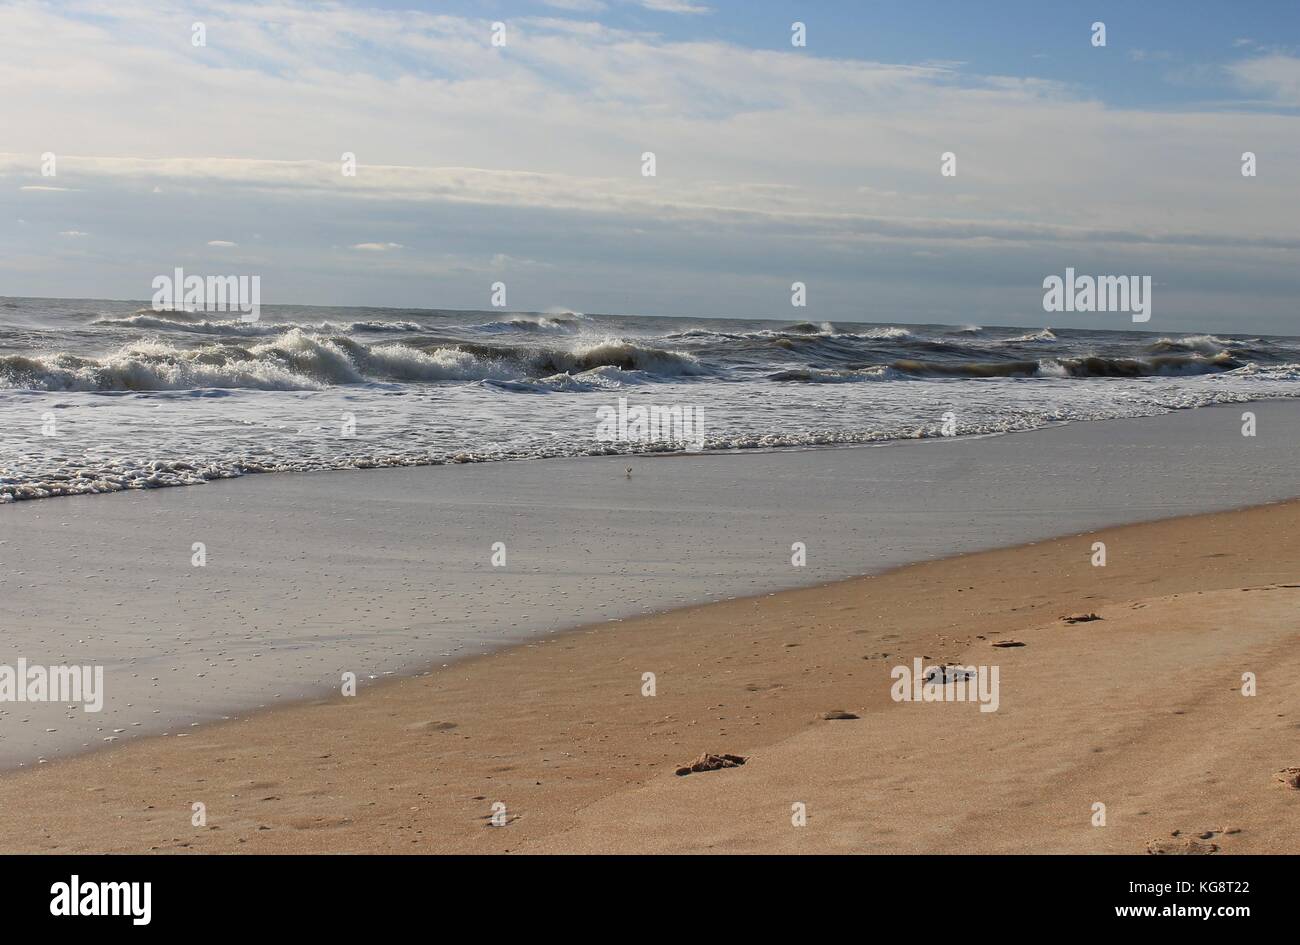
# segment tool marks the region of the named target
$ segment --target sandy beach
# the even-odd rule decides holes
[[[1300,853],[1300,4],[1157,0],[1139,4],[759,3],[736,0],[575,0],[109,3],[20,0],[0,10],[0,737],[0,851],[9,926],[96,935],[106,928],[333,936],[352,919],[427,920],[434,885],[406,870],[373,869],[375,856],[890,855],[864,911],[911,930],[980,918],[997,929],[1286,921],[1293,884],[1282,856]],[[320,890],[345,889],[350,908],[319,908]]]
[[[481,651],[401,679],[362,679],[356,697],[320,696],[279,708],[230,711],[230,718],[11,771],[0,778],[0,848],[7,852],[1215,852],[1297,852],[1300,797],[1277,773],[1299,764],[1300,650],[1294,629],[1300,605],[1300,503],[1292,502],[1083,530],[1028,544],[1006,541],[1007,521],[1034,536],[1069,521],[1067,496],[1110,491],[1155,431],[1174,432],[1153,462],[1169,463],[1173,449],[1199,450],[1201,471],[1214,470],[1214,437],[1186,435],[1231,424],[1231,409],[914,448],[909,459],[939,448],[963,474],[942,479],[939,490],[982,489],[976,451],[996,447],[1005,461],[1022,446],[1059,468],[1068,443],[1093,452],[1088,477],[1056,481],[1060,494],[1024,500],[1014,516],[989,501],[966,517],[939,510],[949,534],[1004,547],[924,560],[859,577],[630,617],[626,610],[672,599],[673,581],[639,573],[646,597],[621,601],[622,616],[478,641]],[[1133,474],[1123,501],[1078,501],[1084,515],[1158,519],[1181,503],[1230,504],[1254,490],[1286,490],[1286,446],[1275,437],[1228,493],[1213,496]],[[891,699],[892,669],[923,664],[998,667],[1001,682],[996,712],[968,703],[908,703]],[[230,582],[220,605],[247,614],[286,593],[311,597],[310,570],[287,559],[288,579]],[[27,504],[66,520],[74,502],[106,509],[113,501],[207,501],[240,484]],[[743,463],[870,460],[877,468],[907,448],[747,456]],[[744,757],[740,767],[677,775],[703,752]],[[366,598],[378,621],[410,601],[396,594]],[[100,596],[95,617],[125,635],[131,629]],[[676,470],[735,457],[698,457],[637,467]],[[1276,425],[1295,422],[1290,405],[1255,405]],[[282,670],[314,653],[300,642],[275,659]],[[732,584],[776,582],[737,566]],[[890,535],[928,534],[919,516]],[[537,584],[573,591],[548,567]],[[273,477],[245,493],[252,497],[294,477]],[[1004,524],[976,536],[982,515]],[[1094,566],[1096,541],[1106,545],[1106,566]],[[206,824],[192,825],[195,803],[205,804]],[[904,546],[885,543],[872,551],[887,558]],[[1255,695],[1243,695],[1243,674],[1254,674]],[[394,554],[421,555],[389,537]],[[339,653],[324,649],[314,657],[337,664]],[[377,474],[438,476],[437,469]],[[871,570],[845,555],[837,566]],[[936,494],[913,488],[918,506]]]

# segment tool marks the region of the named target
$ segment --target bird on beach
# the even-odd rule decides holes
[[[632,476],[632,467],[628,466],[630,467],[626,467],[625,474],[625,478],[630,479]]]

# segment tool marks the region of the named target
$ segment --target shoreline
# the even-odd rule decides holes
[[[348,471],[320,477],[270,477],[254,487],[218,481],[203,489],[171,489],[10,505],[0,515],[0,554],[17,563],[0,578],[0,611],[12,650],[32,663],[59,664],[70,651],[106,667],[111,704],[96,718],[56,706],[0,707],[0,765],[7,769],[75,754],[334,692],[342,671],[367,679],[416,674],[566,630],[721,600],[824,585],[905,564],[1205,509],[1246,506],[1291,496],[1300,446],[1300,409],[1288,402],[1255,405],[1269,438],[1248,444],[1240,437],[1234,407],[1192,411],[1167,417],[1075,424],[987,439],[926,440],[866,449],[674,456],[673,463],[638,463],[633,480],[622,478],[623,457],[480,466]],[[1199,461],[1198,474],[1169,485],[1160,475],[1181,454]],[[509,546],[509,568],[494,569],[488,559],[497,539]],[[807,543],[808,567],[791,567],[791,538]],[[211,558],[207,568],[190,567],[194,540],[202,540]]]
[[[1181,632],[1180,646],[1220,660],[1222,643],[1202,647],[1196,620],[1238,600],[1244,573],[1274,590],[1251,595],[1250,605],[1300,611],[1300,591],[1284,587],[1300,554],[1299,501],[1143,523],[909,565],[880,574],[574,629],[458,663],[440,672],[362,686],[356,698],[337,697],[274,708],[170,738],[157,737],[0,776],[0,800],[9,812],[0,849],[29,851],[462,852],[818,849],[918,852],[971,827],[953,803],[978,806],[978,792],[964,779],[962,795],[924,792],[926,817],[949,828],[922,842],[895,825],[869,840],[793,829],[784,815],[742,828],[727,814],[746,795],[755,802],[800,788],[817,822],[844,792],[844,779],[868,789],[876,772],[848,767],[829,775],[788,762],[787,755],[827,758],[842,737],[920,744],[936,764],[962,738],[985,738],[1006,756],[992,781],[1000,790],[1033,773],[991,726],[1026,723],[1024,706],[1039,701],[1030,729],[1041,753],[1057,740],[1078,738],[1053,720],[1052,690],[1066,681],[1059,658],[1036,665],[1036,654],[1116,631],[1145,611],[1163,615],[1146,633]],[[1176,848],[1194,828],[1222,851],[1286,848],[1300,805],[1274,809],[1287,790],[1262,788],[1276,762],[1260,759],[1254,783],[1277,829],[1242,809],[1222,814],[1230,835],[1194,820],[1194,797],[1156,777],[1160,791],[1178,798],[1168,811],[1126,812],[1135,825],[1097,834],[1084,814],[1069,849],[1130,853],[1136,827]],[[954,662],[991,653],[1004,664],[1002,706],[985,720],[973,706],[902,706],[889,703],[887,667],[916,657]],[[1212,728],[1263,724],[1270,706],[1289,728],[1298,726],[1285,669],[1300,666],[1300,646],[1274,638],[1275,613],[1237,619],[1252,628],[1253,669],[1263,669],[1258,699],[1212,706],[1214,718],[1191,704],[1163,711]],[[1126,638],[1116,664],[1169,673],[1171,652],[1147,640]],[[1148,693],[1126,691],[1102,707],[1130,737],[1155,723],[1140,718]],[[740,769],[676,777],[672,772],[703,751],[736,752],[751,759]],[[976,833],[965,841],[982,850],[1059,852],[1048,843]],[[1104,620],[1062,629],[1057,611],[1095,608]],[[1087,563],[1092,539],[1109,543],[1113,558],[1103,570]],[[189,827],[190,805],[210,797],[208,827]],[[507,827],[487,830],[496,793],[505,798]],[[639,695],[643,667],[657,671],[657,696]],[[981,616],[958,595],[978,589],[980,607],[999,611]],[[1199,543],[1202,554],[1176,568],[1184,547]],[[841,709],[860,717],[826,722],[817,714]],[[990,641],[1014,637],[1027,646],[990,650]],[[1223,783],[1197,786],[1196,795],[1216,799]],[[1095,733],[1101,753],[1125,750]],[[903,756],[892,762],[914,778],[918,769]],[[1168,631],[1170,614],[1189,630]],[[1177,596],[1203,597],[1189,610]],[[1244,705],[1250,718],[1224,719]],[[1024,573],[1042,575],[1026,591]]]
[[[53,499],[88,499],[95,496],[128,495],[225,484],[270,476],[315,476],[333,474],[354,474],[377,471],[490,466],[501,464],[606,460],[613,462],[749,455],[772,455],[898,447],[943,442],[972,442],[1024,436],[1071,426],[1098,424],[1116,424],[1153,421],[1194,411],[1228,411],[1250,406],[1295,404],[1300,399],[1282,395],[1228,402],[1201,404],[1133,416],[1071,418],[1047,421],[1040,426],[962,434],[950,438],[942,435],[892,436],[874,440],[851,440],[805,443],[782,443],[758,446],[743,445],[722,448],[646,450],[642,451],[511,456],[500,458],[463,459],[440,459],[332,466],[255,469],[196,482],[167,482],[146,487],[113,489],[100,492],[75,492],[39,498],[19,498],[0,492],[0,508]]]

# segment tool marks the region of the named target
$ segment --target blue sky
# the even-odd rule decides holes
[[[493,282],[506,282],[510,309],[1125,328],[1123,315],[1045,315],[1041,280],[1070,266],[1081,272],[1153,276],[1153,328],[1300,332],[1296,300],[1300,224],[1300,14],[1295,3],[711,2],[707,0],[559,0],[532,2],[310,4],[283,0],[200,4],[16,0],[0,7],[0,294],[147,299],[152,278],[182,265],[192,272],[261,275],[264,301],[484,309]],[[790,310],[790,282],[808,283],[808,309]],[[807,23],[807,48],[790,47],[790,23]],[[507,46],[491,47],[491,21],[507,23]],[[938,174],[943,151],[957,154],[957,177]],[[1242,178],[1239,158],[1256,152],[1259,176]],[[1090,45],[1093,21],[1106,22],[1107,47]],[[357,177],[340,174],[342,152],[357,154]],[[640,175],[642,152],[656,153],[657,176]],[[41,176],[41,154],[57,155],[57,176]],[[205,22],[207,46],[190,43],[193,21]]]
[[[903,62],[962,62],[972,73],[1028,75],[1074,84],[1116,107],[1204,105],[1224,99],[1238,105],[1250,97],[1224,88],[1215,73],[1257,48],[1300,52],[1300,5],[1291,0],[1253,0],[1247,3],[1218,0],[1157,0],[1074,3],[1057,0],[1004,0],[982,4],[958,0],[832,0],[798,3],[763,0],[740,2],[681,0],[680,7],[696,7],[702,12],[684,15],[617,0],[597,0],[588,14],[613,27],[657,32],[670,41],[712,40],[752,48],[785,51],[791,21],[803,21],[814,38],[806,50],[809,56]],[[578,0],[566,11],[561,3],[479,0],[454,3],[380,3],[385,9],[436,12],[505,19],[514,16],[582,15],[587,5]],[[1105,52],[1090,46],[1090,26],[1095,20],[1107,23],[1108,45]]]

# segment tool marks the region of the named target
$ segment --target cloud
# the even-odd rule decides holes
[[[366,242],[362,243],[354,244],[351,248],[355,250],[370,252],[386,252],[404,248],[402,244],[394,242]]]
[[[68,238],[80,238],[89,236],[90,234],[86,232],[77,230],[66,230],[60,232],[60,236]]]
[[[1251,59],[1229,66],[1227,71],[1242,87],[1253,92],[1261,93],[1274,103],[1290,107],[1300,107],[1300,58],[1282,54],[1274,54]]]
[[[588,12],[592,13],[601,12],[607,9],[607,4],[600,0],[542,0],[544,5],[558,9],[576,12]]]
[[[70,188],[42,185],[25,185],[18,188],[21,192],[70,192]]]
[[[684,14],[706,14],[712,12],[710,8],[681,0],[639,0],[641,6],[651,11]]]
[[[207,246],[218,248],[233,248],[238,246],[238,244],[234,242],[223,240],[211,240],[207,242]]]

